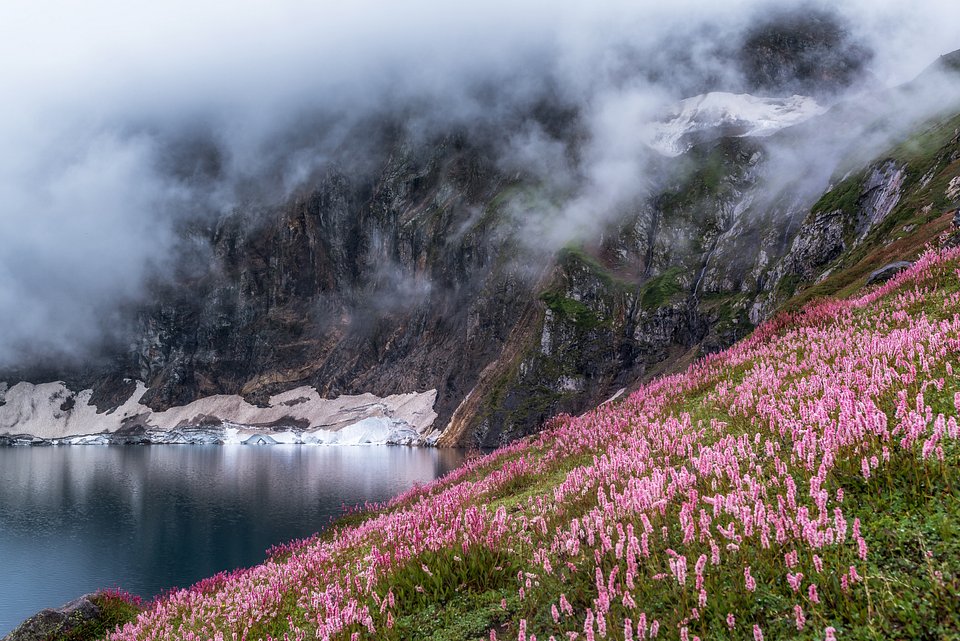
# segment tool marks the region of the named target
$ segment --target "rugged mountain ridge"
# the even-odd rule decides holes
[[[803,177],[772,188],[767,168],[777,161],[776,151],[829,120],[872,117],[835,108],[815,121],[763,138],[721,136],[698,144],[680,158],[659,160],[657,189],[586,239],[553,252],[528,237],[520,212],[550,207],[549,196],[525,172],[505,169],[484,140],[457,132],[418,141],[389,126],[378,139],[379,158],[367,172],[333,165],[288,201],[263,211],[240,208],[209,224],[183,229],[197,248],[175,279],[154,283],[150,304],[132,311],[136,326],[133,340],[85,372],[29,371],[2,376],[9,388],[19,380],[65,380],[69,389],[59,411],[68,415],[80,389],[92,388],[89,401],[106,415],[127,402],[141,380],[147,389],[139,402],[158,412],[214,395],[235,395],[264,407],[272,395],[308,385],[327,398],[368,393],[380,396],[437,390],[433,441],[443,445],[497,445],[534,431],[554,414],[580,412],[656,374],[680,368],[697,356],[728,346],[789,301],[862,285],[872,268],[914,255],[923,244],[949,228],[958,195],[949,189],[958,174],[960,106],[944,105],[944,113],[922,124],[907,142],[839,176]],[[539,116],[576,154],[577,115],[557,110]],[[800,166],[797,172],[824,172],[824,166]],[[225,419],[199,415],[194,422]],[[957,53],[940,62],[948,68]]]

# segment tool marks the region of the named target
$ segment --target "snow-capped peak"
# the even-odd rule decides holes
[[[654,124],[650,144],[652,148],[667,156],[677,156],[687,151],[700,140],[723,136],[765,136],[787,127],[795,125],[825,112],[826,108],[821,106],[811,97],[796,95],[786,98],[770,98],[722,92],[712,92],[683,100],[674,107],[664,119]]]

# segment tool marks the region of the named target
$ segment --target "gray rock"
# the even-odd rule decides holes
[[[4,434],[0,436],[0,447],[27,446],[42,446],[52,444],[47,440],[27,434]]]
[[[57,609],[45,609],[23,622],[1,641],[46,641],[67,634],[82,624],[100,616],[100,609],[92,600],[94,594],[87,594]]]
[[[699,355],[724,348],[770,316],[799,290],[842,268],[837,260],[863,243],[919,187],[904,166],[885,158],[848,177],[824,200],[820,190],[834,171],[825,158],[794,169],[797,176],[772,190],[766,180],[765,153],[759,139],[729,138],[694,147],[681,161],[685,169],[652,181],[650,198],[625,207],[616,220],[599,220],[582,245],[557,253],[524,221],[527,208],[538,208],[553,197],[532,175],[507,173],[486,138],[453,132],[433,139],[410,139],[402,126],[371,129],[355,132],[364,143],[364,170],[332,163],[289,199],[266,211],[243,206],[207,223],[184,228],[184,259],[172,280],[154,283],[128,319],[132,337],[88,372],[34,368],[0,377],[7,382],[63,380],[71,390],[94,389],[91,403],[108,413],[129,397],[133,380],[143,380],[150,389],[142,402],[157,412],[215,394],[239,394],[252,404],[267,404],[272,394],[309,384],[327,398],[368,392],[381,396],[436,388],[436,429],[452,426],[439,445],[497,446],[532,432],[557,413],[579,414],[640,380],[680,368]],[[109,443],[216,443],[219,427],[205,424],[161,433],[133,418]],[[540,125],[575,153],[583,132],[578,115],[546,112]],[[779,74],[792,59],[777,38],[778,28],[756,34],[763,52],[757,72]],[[887,265],[869,278],[878,283],[900,270]],[[7,443],[29,445],[29,438],[7,437]],[[775,75],[761,82],[784,88]],[[780,136],[787,144],[800,130]]]
[[[952,223],[955,228],[960,228],[960,209],[958,209],[958,210],[954,212],[954,217],[953,215]]]
[[[864,240],[869,233],[892,213],[901,200],[902,196],[902,190],[906,176],[906,168],[891,159],[877,166],[871,171],[862,187],[862,192],[858,202],[858,216],[857,227],[858,241]]]
[[[868,285],[885,282],[902,271],[912,266],[912,263],[907,261],[898,261],[887,265],[871,273],[866,281]]]
[[[257,434],[259,435],[254,435],[242,442],[246,445],[273,445],[277,444],[277,441],[271,437],[267,435],[261,435]]]

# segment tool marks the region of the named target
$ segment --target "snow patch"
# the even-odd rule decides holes
[[[712,92],[683,100],[660,122],[654,124],[649,146],[667,156],[677,156],[686,152],[698,142],[723,136],[743,137],[748,136],[768,136],[780,130],[800,123],[825,112],[826,108],[821,106],[811,97],[797,95],[787,98],[770,98],[722,92]]]
[[[139,381],[134,392],[119,408],[102,414],[90,403],[92,389],[74,393],[61,382],[41,384],[19,383],[8,389],[0,388],[6,401],[0,408],[0,434],[27,435],[66,444],[103,444],[117,441],[109,435],[136,434],[136,438],[153,443],[225,443],[264,442],[268,444],[307,444],[416,443],[430,430],[437,416],[433,409],[437,390],[380,397],[370,394],[324,399],[312,387],[300,387],[271,397],[266,407],[254,406],[239,396],[219,395],[200,399],[187,405],[156,413],[140,402],[148,388]]]
[[[601,407],[608,404],[613,402],[622,396],[626,392],[626,388],[620,388],[615,394],[600,404]]]
[[[96,434],[92,435],[88,435],[71,437],[62,440],[62,444],[75,445],[106,445],[110,444],[109,435],[105,434]]]

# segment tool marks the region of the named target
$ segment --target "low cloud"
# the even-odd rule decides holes
[[[425,138],[454,126],[492,137],[503,165],[542,180],[545,206],[526,209],[523,221],[558,244],[586,233],[645,195],[651,154],[642,128],[671,102],[707,89],[744,89],[750,81],[730,44],[743,41],[756,25],[787,10],[831,12],[855,50],[867,52],[864,70],[875,87],[908,81],[937,56],[960,46],[955,33],[960,14],[955,2],[933,0],[908,6],[893,0],[851,0],[837,5],[753,0],[681,0],[667,4],[619,0],[603,3],[522,0],[455,3],[417,0],[394,5],[366,0],[338,5],[300,0],[236,3],[191,0],[69,3],[64,0],[9,0],[0,5],[0,23],[8,27],[0,45],[0,83],[5,89],[0,114],[0,366],[42,353],[82,357],[87,350],[116,334],[118,309],[143,297],[146,280],[175,269],[183,226],[244,205],[280,203],[331,163],[363,170],[375,154],[375,144],[357,134],[359,124],[402,116],[410,135]],[[527,115],[544,96],[577,112],[583,141],[575,148]]]

